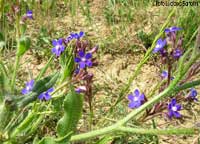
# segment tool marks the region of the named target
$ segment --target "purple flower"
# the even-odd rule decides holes
[[[82,31],[78,32],[80,33],[71,33],[70,36],[75,39],[79,39],[84,36],[84,32]]]
[[[46,101],[50,99],[51,99],[51,95],[49,93],[53,92],[53,90],[55,89],[51,88],[49,89],[45,92],[42,93],[37,97],[41,100],[46,100]]]
[[[168,72],[164,70],[163,72],[162,70],[161,77],[164,79],[168,77]]]
[[[33,15],[31,10],[28,10],[26,13],[26,17],[30,19],[33,19]]]
[[[182,56],[182,51],[179,49],[175,49],[175,51],[173,52],[173,56],[176,60],[177,59]]]
[[[159,39],[158,40],[155,47],[153,51],[153,53],[157,53],[157,52],[162,50],[166,44],[166,40],[164,39],[163,41],[161,38]]]
[[[181,30],[183,29],[175,26],[172,27],[168,28],[165,29],[165,31],[166,33],[179,31],[180,30]]]
[[[168,71],[164,70],[163,70],[161,74],[161,77],[164,79],[168,78]],[[170,79],[173,80],[174,78],[172,75]]]
[[[26,83],[26,87],[20,92],[24,95],[27,94],[32,91],[34,83],[34,80],[30,80],[30,81]]]
[[[176,103],[176,99],[174,97],[168,105],[168,114],[169,118],[176,117],[176,118],[180,118],[181,116],[181,115],[178,111],[182,110],[181,109],[181,105]]]
[[[54,47],[52,49],[52,53],[56,54],[56,56],[60,56],[60,55],[65,49],[65,47],[64,47],[62,38],[58,39],[60,40],[54,40],[53,39],[52,44]]]
[[[128,99],[130,102],[128,106],[130,108],[136,108],[140,107],[143,103],[145,99],[145,95],[142,93],[141,95],[138,89],[137,88],[134,92],[134,94],[132,93],[128,95]]]
[[[197,93],[196,89],[192,88],[190,89],[190,93],[188,97],[188,98],[194,100],[194,101],[198,101],[197,97],[196,99]]]
[[[91,67],[92,67],[92,59],[91,61],[92,57],[92,54],[90,53],[86,53],[86,55],[84,51],[79,51],[78,53],[79,57],[75,57],[74,61],[79,64],[79,68],[84,69],[86,66]]]
[[[76,39],[77,39],[77,40],[81,38],[86,34],[82,31],[78,32],[80,33],[70,33],[70,34],[65,40],[66,43],[69,43],[71,40]]]

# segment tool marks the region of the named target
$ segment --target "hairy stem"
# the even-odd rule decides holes
[[[200,130],[196,128],[180,128],[164,129],[147,129],[137,128],[125,127],[121,126],[116,129],[123,132],[131,133],[140,134],[160,135],[182,135],[182,134],[186,135],[190,134],[188,135],[193,134],[198,134]]]

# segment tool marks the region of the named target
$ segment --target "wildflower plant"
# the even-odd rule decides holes
[[[30,47],[30,39],[21,32],[20,26],[26,25],[26,21],[21,15],[20,19],[25,23],[20,23],[19,17],[16,17],[16,31],[17,35],[16,40],[17,44],[16,57],[13,75],[8,77],[5,68],[1,65],[0,74],[2,79],[7,78],[9,85],[9,89],[3,92],[0,103],[0,143],[26,143],[33,142],[37,144],[60,144],[87,140],[96,137],[115,133],[119,131],[119,135],[126,133],[155,135],[184,134],[200,134],[200,129],[195,127],[187,128],[176,128],[160,129],[140,126],[125,125],[131,120],[135,119],[144,121],[159,115],[163,116],[170,121],[176,119],[180,119],[185,115],[181,113],[185,107],[181,100],[189,100],[194,103],[198,101],[198,94],[195,88],[200,84],[200,80],[194,77],[198,74],[200,53],[200,29],[199,29],[195,46],[193,49],[185,49],[183,43],[183,37],[178,37],[177,33],[183,31],[183,29],[175,26],[161,30],[164,34],[160,34],[147,52],[128,82],[123,88],[119,96],[108,112],[108,116],[112,116],[111,112],[115,109],[117,104],[124,100],[127,107],[131,110],[123,118],[118,120],[114,124],[93,130],[92,128],[93,122],[93,83],[95,75],[91,70],[93,67],[98,66],[98,59],[95,57],[98,50],[98,45],[92,47],[86,39],[87,35],[83,31],[70,33],[68,36],[52,40],[52,44],[49,48],[52,54],[48,61],[41,71],[37,76],[33,76],[32,80],[26,83],[25,87],[21,88],[16,82],[17,72],[20,66],[20,59]],[[129,91],[130,85],[139,73],[142,66],[152,55],[159,58],[158,63],[162,64],[160,69],[161,81],[153,90],[152,95],[148,92],[142,93],[144,90],[135,89],[132,93],[128,95],[129,104],[126,98]],[[77,129],[79,121],[82,116],[84,101],[89,108],[89,117],[90,131],[78,134]],[[55,132],[50,136],[37,134],[37,130],[46,125],[45,119],[53,118],[53,127],[55,127]],[[56,64],[58,67],[52,71],[52,74],[45,76],[47,70],[54,61],[54,59],[58,60]],[[24,16],[33,21],[34,12],[29,10]],[[16,8],[13,10],[18,14],[18,9]]]

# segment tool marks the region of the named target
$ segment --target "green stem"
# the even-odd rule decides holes
[[[116,131],[117,125],[111,125],[113,126],[109,126],[98,130],[95,130],[90,132],[77,135],[72,136],[70,140],[71,141],[75,141],[84,140],[94,137],[107,134],[112,133],[114,131]]]
[[[63,83],[52,92],[51,95],[53,95],[60,90],[65,87],[71,82],[67,81]]]
[[[11,83],[11,91],[13,91],[14,90],[15,86],[16,74],[19,66],[20,56],[17,56],[16,59],[15,64],[14,68],[15,66],[14,70]],[[13,92],[13,93],[14,93],[15,92]]]
[[[195,134],[199,133],[200,130],[196,128],[180,128],[164,129],[147,129],[137,128],[125,127],[121,126],[116,129],[119,131],[130,133],[141,134],[160,135],[182,135],[182,134],[186,135]]]
[[[14,70],[12,79],[11,84],[11,90],[14,94],[13,90],[14,91],[15,86],[16,74],[19,66],[20,56],[16,56],[15,65],[15,69]],[[18,14],[16,20],[16,26],[15,24],[16,30],[16,37],[17,45],[17,49],[19,49],[19,45],[20,33],[20,19]]]
[[[184,84],[180,86],[175,87],[174,92],[178,92],[185,89],[190,88],[195,86],[200,85],[200,79],[198,79],[198,80]]]

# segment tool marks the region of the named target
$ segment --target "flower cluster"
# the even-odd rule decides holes
[[[76,46],[74,51],[75,53],[74,61],[75,63],[75,68],[74,72],[73,81],[79,82],[78,83],[78,85],[75,90],[78,94],[83,93],[85,94],[85,98],[91,108],[92,96],[92,89],[93,77],[93,73],[89,72],[89,69],[87,69],[97,65],[96,59],[94,58],[94,54],[97,52],[98,48],[98,46],[96,46],[89,50],[87,50],[89,46],[89,43],[86,41],[80,41],[79,38],[83,34],[79,33],[79,37],[75,37],[77,36],[74,37],[79,39],[76,42]]]
[[[92,93],[92,82],[93,74],[87,71],[87,67],[91,67],[97,65],[97,63],[93,57],[93,54],[98,51],[98,46],[96,46],[88,51],[89,52],[86,52],[86,48],[89,46],[87,41],[81,41],[80,38],[82,38],[84,36],[84,32],[80,31],[82,32],[76,33],[71,33],[70,36],[67,37],[66,42],[65,40],[61,38],[57,40],[55,38],[52,42],[53,47],[51,51],[54,54],[58,57],[60,56],[63,51],[64,53],[65,48],[67,43],[73,39],[77,39],[76,44],[73,52],[75,56],[74,55],[75,69],[74,74],[72,79],[73,79],[74,82],[78,82],[81,84],[74,90],[78,93],[84,93],[88,96],[88,100],[90,104],[91,103]],[[41,100],[47,100],[51,99],[51,97],[50,93],[55,89],[51,88],[44,92],[42,93],[37,97]],[[34,84],[34,80],[30,80],[32,81],[26,83],[26,87],[22,90],[22,94],[27,94],[31,92],[33,88]],[[32,11],[28,11],[27,13],[27,17],[30,18],[32,18]]]
[[[179,31],[183,29],[178,27],[174,26],[173,27],[167,28],[165,30],[166,38],[164,39],[160,38],[157,42],[154,49],[153,49],[152,53],[160,53],[161,57],[161,60],[162,64],[166,64],[167,70],[163,70],[161,74],[161,78],[164,80],[168,79],[167,80],[162,82],[159,88],[159,92],[162,92],[165,88],[169,86],[171,80],[175,79],[173,78],[175,77],[171,76],[174,64],[183,54],[183,39],[181,36],[178,40],[176,35],[177,31]],[[188,102],[197,101],[198,101],[197,96],[197,90],[193,88],[191,88],[189,93],[188,93],[187,97],[185,97],[181,96],[185,93],[178,93],[171,99],[169,103],[163,102],[162,101],[155,104],[152,109],[147,109],[146,112],[145,118],[148,116],[152,116],[157,113],[162,114],[162,111],[167,109],[168,111],[167,115],[170,119],[174,117],[177,118],[181,118],[181,115],[180,111],[185,107],[180,104],[179,105],[180,100],[191,100]],[[146,97],[143,93],[141,94],[137,88],[134,92],[128,95],[128,100],[130,101],[128,105],[129,108],[137,108],[147,101]],[[189,73],[189,75],[185,80],[181,81],[179,85],[182,84],[192,76],[192,74],[193,74],[197,73],[193,70],[199,66],[197,63]],[[170,48],[166,49],[168,45]]]
[[[182,38],[178,38],[180,39],[178,41],[176,45],[176,32],[182,30],[182,28],[177,27],[173,26],[175,27],[166,28],[165,31],[165,32],[167,36],[167,38],[163,40],[162,38],[158,39],[158,40],[154,49],[153,48],[153,53],[161,52],[159,53],[163,56],[161,57],[165,57],[169,58],[170,56],[174,58],[174,59],[178,59],[181,55],[182,57],[183,52],[182,47]],[[167,44],[172,46],[172,51],[167,51],[165,48],[165,47]]]
[[[86,34],[82,31],[78,32],[80,33],[70,33],[70,35],[64,40],[66,40],[66,44],[67,43],[74,39],[80,40],[80,38],[81,38]]]
[[[80,33],[72,33],[65,39],[61,38],[57,40],[55,38],[52,42],[53,47],[52,49],[52,53],[56,55],[58,57],[60,56],[63,51],[64,53],[65,48],[70,41],[74,39],[77,39],[78,42],[85,34],[83,31],[78,32]]]

